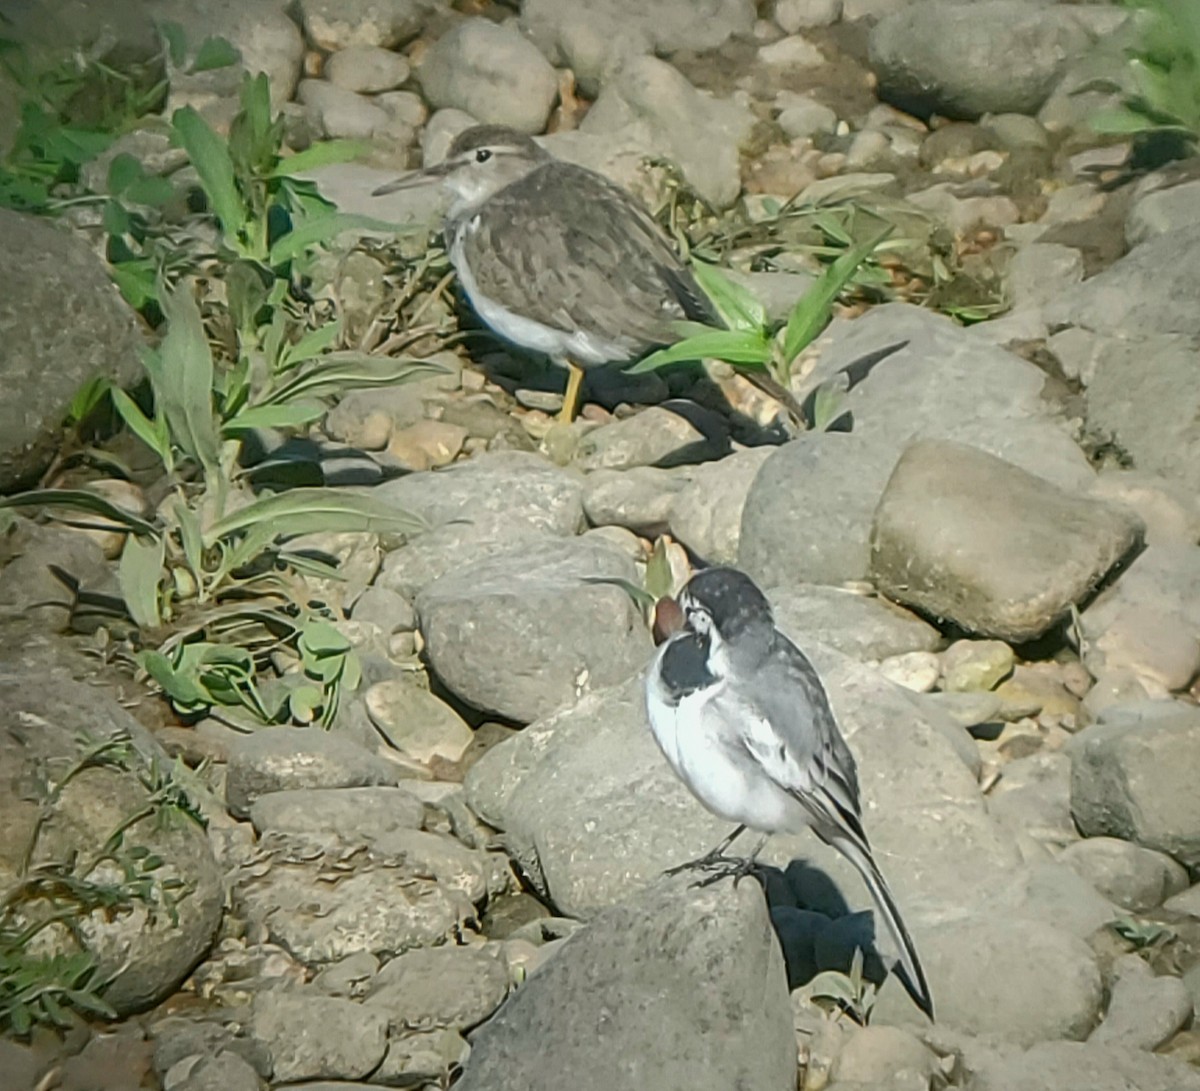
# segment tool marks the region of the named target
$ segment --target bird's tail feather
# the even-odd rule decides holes
[[[859,872],[871,893],[887,930],[900,954],[896,968],[902,984],[916,1005],[933,1020],[934,1015],[932,998],[916,948],[906,928],[889,887],[870,853],[849,836],[839,833],[834,835],[824,834],[818,835],[849,860]]]

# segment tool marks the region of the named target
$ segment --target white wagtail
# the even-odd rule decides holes
[[[738,824],[732,834],[706,856],[683,867],[718,868],[731,862],[724,851],[747,826],[763,833],[798,832],[807,827],[851,862],[863,877],[899,954],[897,973],[915,1003],[932,1018],[932,1001],[921,964],[888,886],[876,864],[862,822],[855,761],[840,732],[822,682],[808,658],[776,628],[767,598],[745,574],[731,568],[715,567],[694,575],[675,600],[661,599],[655,614],[656,636],[666,637],[647,676],[646,691],[651,731],[672,768],[702,804],[716,815]]]

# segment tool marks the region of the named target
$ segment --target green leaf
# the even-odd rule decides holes
[[[371,150],[370,142],[356,140],[341,139],[320,142],[312,145],[303,151],[279,160],[269,173],[268,177],[277,178],[297,174],[330,164],[350,161],[363,156]]]
[[[258,428],[275,428],[288,429],[301,427],[321,418],[325,412],[325,407],[318,404],[299,404],[295,405],[263,405],[246,408],[222,425],[222,432],[227,436]]]
[[[234,65],[242,60],[240,50],[223,37],[213,36],[203,41],[196,53],[196,57],[188,69],[190,73],[198,73]]]
[[[137,535],[157,536],[159,531],[154,525],[114,504],[98,494],[87,490],[48,489],[30,491],[6,497],[0,497],[0,509],[32,507],[78,511],[102,516]]]
[[[672,595],[674,588],[674,578],[667,552],[665,539],[659,538],[656,542],[650,558],[647,564],[644,583],[646,591],[656,603],[659,599]]]
[[[154,629],[162,624],[160,605],[159,584],[163,574],[165,539],[158,537],[129,535],[126,539],[118,567],[118,583],[122,597],[133,621],[141,629]]]
[[[355,352],[328,353],[317,363],[303,371],[264,397],[260,404],[281,404],[341,393],[351,389],[384,386],[389,387],[433,375],[446,373],[446,369],[435,363],[410,357],[390,358],[373,357]]]
[[[352,646],[348,638],[330,623],[314,618],[306,624],[300,633],[298,645],[302,655],[306,654],[318,658],[333,655],[341,655],[350,650]]]
[[[393,233],[395,226],[385,221],[359,214],[345,213],[329,213],[306,220],[291,231],[281,236],[271,247],[267,261],[274,268],[300,256],[312,248],[331,241],[346,231]]]
[[[171,463],[171,454],[169,442],[158,423],[147,418],[140,408],[126,392],[115,386],[110,389],[109,393],[114,405],[121,417],[138,438],[152,450],[169,469]]]
[[[86,419],[105,398],[113,386],[112,380],[105,376],[98,375],[84,382],[77,391],[69,404],[67,412],[67,421],[74,423],[78,423]]]
[[[1154,131],[1161,127],[1146,116],[1121,105],[1096,111],[1088,119],[1088,123],[1093,130],[1099,133],[1123,135],[1128,135]]]
[[[291,718],[303,724],[310,724],[316,717],[317,710],[323,705],[324,695],[322,688],[314,685],[304,685],[288,692],[288,705]]]
[[[125,193],[126,199],[135,204],[144,205],[157,208],[167,203],[173,197],[175,192],[174,187],[168,179],[155,175],[142,175],[131,183]]]
[[[203,587],[203,544],[201,527],[198,515],[191,509],[183,499],[178,499],[172,510],[178,528],[185,561],[198,587]]]
[[[616,577],[584,576],[582,581],[591,584],[598,584],[614,586],[619,588],[626,593],[643,614],[647,614],[656,604],[656,599],[644,589],[627,580]]]
[[[152,262],[144,258],[110,265],[110,275],[124,299],[136,310],[141,310],[150,300],[157,300],[157,271]]]
[[[838,971],[828,970],[817,974],[808,984],[807,988],[813,997],[834,1000],[853,1008],[856,1000],[856,991],[850,978],[845,974]]]
[[[176,443],[203,468],[207,480],[216,480],[219,475],[220,442],[212,404],[213,362],[199,311],[188,284],[184,282],[171,292],[165,289],[160,293],[162,308],[168,324],[167,331],[157,354],[147,357],[145,362],[155,393],[157,412],[165,417]]]
[[[159,30],[167,44],[170,59],[173,66],[182,67],[186,59],[187,47],[185,30],[180,23],[173,21],[163,21],[159,26]]]
[[[753,332],[762,330],[766,323],[766,311],[764,306],[745,288],[729,278],[715,266],[695,261],[692,266],[692,272],[698,284],[713,303],[731,331]]]
[[[254,528],[268,528],[274,538],[329,531],[369,531],[414,534],[426,529],[426,524],[417,517],[371,496],[336,488],[313,487],[293,489],[280,494],[259,499],[219,520],[209,527],[205,537],[206,544],[211,545],[234,534]]]
[[[803,349],[815,339],[831,318],[833,304],[840,293],[853,277],[858,267],[895,228],[889,224],[884,230],[846,251],[827,267],[816,282],[797,303],[789,316],[785,331],[783,349],[784,359],[789,366]]]
[[[176,110],[172,119],[172,130],[197,172],[211,207],[222,227],[227,243],[240,252],[242,247],[239,236],[251,215],[239,192],[232,161],[227,146],[194,108],[187,106]]]
[[[111,161],[107,175],[106,188],[109,194],[115,196],[122,194],[134,181],[143,175],[142,165],[136,157],[128,153],[120,153]]]
[[[164,655],[156,650],[148,649],[137,653],[135,657],[138,664],[153,680],[173,702],[183,709],[194,710],[205,708],[213,703],[208,691],[196,680],[177,670],[174,664]]]
[[[626,370],[634,374],[646,372],[677,362],[698,360],[711,357],[733,364],[764,366],[771,359],[771,344],[762,332],[753,332],[726,330],[714,330],[709,333],[687,338],[668,347],[654,352]]]
[[[299,364],[322,355],[336,343],[342,332],[342,325],[340,319],[322,325],[306,334],[293,344],[284,346],[280,354],[279,366],[281,370],[288,370]]]

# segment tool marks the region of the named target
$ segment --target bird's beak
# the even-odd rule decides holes
[[[449,162],[445,162],[419,170],[414,171],[383,185],[372,191],[372,196],[382,196],[399,191],[424,185],[441,179],[452,170],[452,166]]]
[[[655,605],[652,626],[653,639],[656,645],[661,644],[685,627],[685,617],[683,611],[675,600],[669,597],[665,597],[658,600]]]

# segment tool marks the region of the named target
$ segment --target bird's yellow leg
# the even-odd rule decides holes
[[[569,423],[575,418],[579,407],[579,399],[584,372],[582,368],[568,360],[568,378],[562,407],[557,418],[560,422]]]

